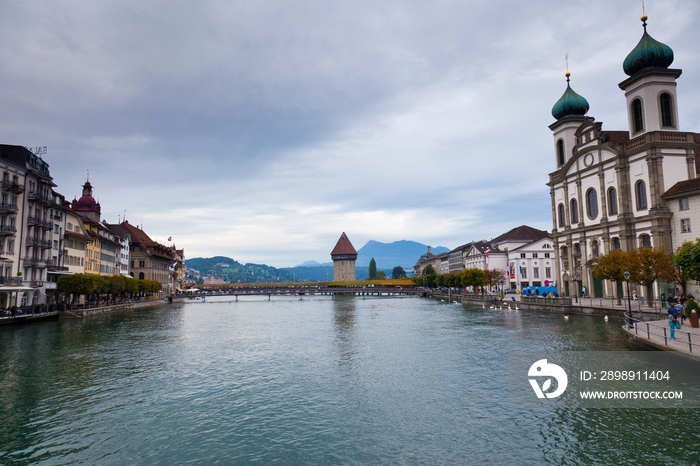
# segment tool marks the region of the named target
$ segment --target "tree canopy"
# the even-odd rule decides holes
[[[377,279],[377,267],[376,262],[374,258],[372,258],[369,264],[368,275],[369,280],[373,280]]]

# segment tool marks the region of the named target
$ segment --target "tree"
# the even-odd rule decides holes
[[[489,287],[492,288],[498,284],[506,275],[506,271],[502,269],[492,269],[484,271],[485,273]]]
[[[488,280],[485,271],[478,268],[471,268],[461,271],[461,285],[465,288],[470,286],[474,287],[475,292],[478,292],[478,288],[483,286],[487,284]]]
[[[643,286],[646,288],[647,301],[651,304],[653,297],[653,291],[651,287],[654,282],[659,279],[666,281],[673,281],[675,278],[675,268],[670,253],[662,249],[642,248],[628,251],[630,263],[630,280]]]
[[[594,266],[593,275],[594,278],[602,280],[611,280],[621,284],[625,280],[624,275],[625,270],[630,268],[631,264],[629,252],[617,251],[611,251],[609,254],[600,256],[600,262]],[[619,305],[621,302],[621,296],[617,295]]]
[[[376,262],[374,258],[372,258],[369,264],[369,272],[368,270],[369,278],[370,280],[374,280],[376,279],[377,269]]]
[[[401,266],[397,266],[393,268],[392,273],[392,279],[396,279],[403,278],[406,276],[405,271]]]
[[[672,257],[673,262],[676,269],[676,281],[682,286],[684,291],[688,280],[700,282],[700,237],[694,242],[684,242],[676,251]]]
[[[382,270],[378,270],[380,271],[377,271],[375,276],[377,280],[386,280],[387,276],[386,277],[386,272]]]

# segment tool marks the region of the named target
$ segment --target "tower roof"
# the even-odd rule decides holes
[[[343,232],[331,253],[332,258],[335,256],[345,256],[352,255],[357,256],[357,252],[348,238],[344,232]]]
[[[631,76],[640,71],[647,68],[660,68],[667,69],[672,63],[674,59],[674,53],[670,47],[654,39],[647,33],[646,22],[647,16],[643,15],[641,19],[643,23],[644,32],[642,37],[634,49],[628,54],[623,63],[623,69],[626,74]]]
[[[570,73],[567,71],[566,75],[567,87],[560,99],[556,102],[552,109],[552,114],[554,118],[558,120],[567,116],[583,116],[589,111],[589,104],[586,99],[571,89],[569,82],[570,82]]]

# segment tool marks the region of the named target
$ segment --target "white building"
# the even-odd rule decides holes
[[[624,61],[623,70],[630,77],[618,85],[625,95],[629,126],[626,131],[608,131],[587,114],[589,107],[587,100],[571,90],[567,71],[567,89],[551,110],[556,122],[551,125],[555,171],[550,174],[549,186],[551,195],[554,245],[557,257],[560,291],[567,295],[579,295],[584,285],[594,297],[622,295],[622,286],[592,278],[593,266],[600,256],[614,250],[628,250],[639,247],[652,247],[670,250],[672,246],[672,212],[662,194],[677,182],[695,178],[697,172],[695,154],[697,147],[694,133],[680,131],[677,107],[676,80],[681,76],[681,70],[668,68],[673,61],[673,50],[650,37],[646,31],[646,16],[642,16],[644,32],[641,40]],[[650,294],[654,290],[642,290],[642,294]]]
[[[552,237],[545,231],[522,225],[507,232],[491,241],[498,249],[504,251],[507,256],[507,263],[506,268],[508,275],[509,288],[520,290],[524,287],[533,286],[556,286],[556,263]]]

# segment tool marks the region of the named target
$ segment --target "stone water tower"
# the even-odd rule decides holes
[[[334,272],[333,281],[356,281],[355,267],[355,263],[358,253],[357,253],[344,231],[331,253],[331,256],[334,263]]]

